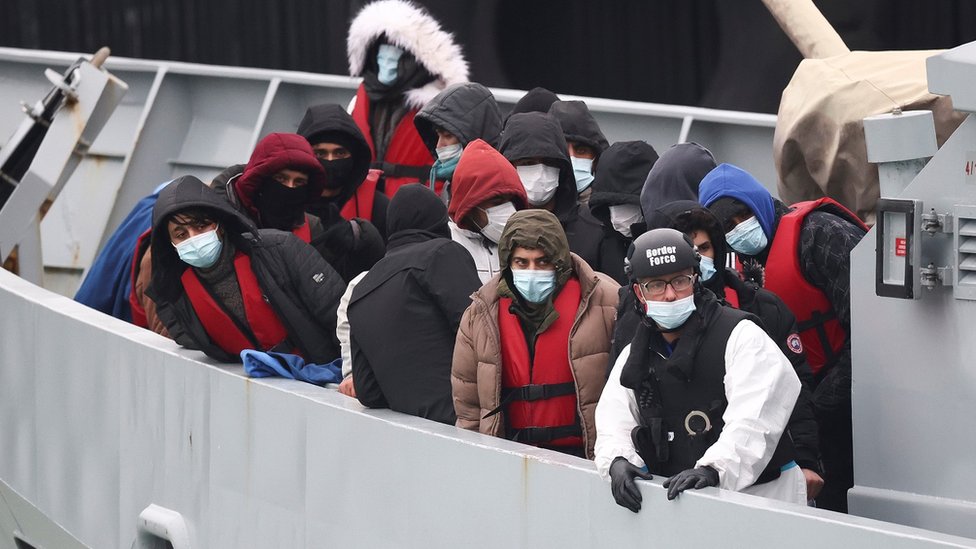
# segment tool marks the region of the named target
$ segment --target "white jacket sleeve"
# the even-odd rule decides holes
[[[639,412],[634,391],[620,385],[620,374],[630,354],[630,344],[624,348],[616,361],[601,395],[595,411],[595,420],[597,435],[595,446],[595,465],[603,478],[609,479],[609,467],[616,457],[623,457],[639,468],[646,465],[637,453],[631,438],[631,432],[639,423]]]
[[[720,488],[737,491],[752,485],[766,467],[787,424],[800,390],[800,383],[790,363],[777,346],[755,323],[743,319],[731,332],[725,352],[726,371],[724,382],[728,405],[723,416],[725,425],[718,439],[697,462],[696,466],[711,466],[719,472]]]
[[[364,278],[368,271],[364,271],[352,279],[349,283],[344,293],[341,297],[337,310],[337,319],[336,332],[337,338],[340,344],[340,354],[342,361],[342,374],[344,379],[352,375],[352,366],[350,328],[348,317],[348,309],[353,291],[357,284]]]

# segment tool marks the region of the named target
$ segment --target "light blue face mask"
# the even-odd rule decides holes
[[[187,239],[182,242],[174,245],[181,260],[194,267],[205,269],[213,266],[219,258],[222,247],[222,243],[219,238],[216,229],[203,233]]]
[[[716,269],[714,265],[714,261],[712,258],[702,255],[700,258],[699,264],[701,272],[701,278],[704,282],[710,279],[716,274]]]
[[[377,75],[377,79],[383,84],[388,86],[394,83],[398,77],[398,73],[397,69],[399,60],[404,52],[398,47],[387,44],[384,44],[378,47],[377,60],[378,70]]]
[[[726,233],[726,239],[730,247],[738,253],[748,256],[755,256],[764,250],[768,244],[768,240],[757,218],[753,216],[748,219],[738,224],[730,231]]]
[[[434,175],[436,179],[448,180],[452,178],[454,171],[459,160],[463,149],[459,143],[436,149],[437,160],[433,164]]]
[[[529,302],[538,304],[546,300],[551,294],[555,287],[556,274],[554,270],[548,270],[512,269],[513,282],[519,294]]]
[[[594,180],[594,176],[592,173],[592,168],[593,160],[571,156],[570,158],[573,167],[577,190],[578,192],[582,192],[591,185]]]
[[[696,308],[694,301],[694,293],[684,298],[676,300],[672,302],[646,300],[646,315],[661,327],[666,330],[672,330],[679,327],[685,323]]]

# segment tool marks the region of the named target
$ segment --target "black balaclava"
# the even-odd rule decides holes
[[[361,181],[350,181],[354,176],[355,160],[354,155],[344,159],[330,160],[318,159],[326,172],[326,187],[333,190],[338,189],[344,189],[350,186],[357,186]],[[336,130],[337,131],[325,131],[315,134],[308,139],[311,144],[330,143],[339,145],[345,148],[353,155],[357,152],[357,140],[345,132]]]
[[[255,198],[255,204],[259,213],[262,227],[277,229],[289,232],[304,223],[305,206],[309,200],[307,186],[291,188],[270,179],[260,188]]]

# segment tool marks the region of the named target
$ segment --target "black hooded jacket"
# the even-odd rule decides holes
[[[547,164],[558,167],[560,171],[558,187],[555,194],[553,212],[559,220],[566,234],[571,250],[592,266],[600,266],[600,245],[603,237],[602,226],[578,201],[575,179],[567,150],[567,145],[559,124],[546,113],[532,112],[512,115],[507,121],[498,150],[512,163],[520,159],[537,157],[545,160]]]
[[[439,127],[456,136],[463,148],[476,139],[482,139],[493,147],[497,147],[502,128],[501,115],[495,98],[485,86],[472,82],[466,82],[448,87],[424,106],[414,118],[414,124],[421,138],[431,153],[436,157],[436,146],[438,139],[435,127]]]
[[[561,99],[553,92],[543,87],[537,87],[530,90],[516,102],[505,121],[506,125],[512,115],[521,113],[536,112],[547,113],[553,104]]]
[[[447,210],[442,201],[422,184],[411,184],[401,188],[392,200],[389,215],[390,238],[387,253],[354,288],[348,311],[352,356],[352,372],[357,397],[363,405],[376,408],[383,407],[453,425],[455,416],[450,381],[454,344],[462,314],[470,303],[470,296],[481,284],[472,258],[464,248],[450,239]]]
[[[345,285],[336,272],[310,247],[292,234],[271,229],[256,230],[252,222],[199,180],[191,176],[184,176],[169,184],[160,194],[153,211],[152,254],[152,281],[146,293],[157,303],[157,313],[172,338],[185,347],[202,351],[211,357],[224,362],[240,362],[240,357],[229,355],[209,338],[184,290],[180,276],[189,266],[181,260],[169,237],[167,226],[172,214],[192,208],[205,208],[213,212],[224,231],[224,239],[250,257],[252,270],[265,297],[287,330],[289,341],[299,349],[306,360],[317,363],[327,363],[339,357],[339,345],[336,335],[336,310]]]
[[[698,190],[700,182],[717,165],[710,151],[694,142],[676,144],[662,153],[647,176],[644,187],[640,194],[640,203],[648,226],[667,226],[667,220],[655,220],[655,210],[659,207],[677,200],[698,200]]]
[[[738,301],[738,309],[752,313],[761,320],[760,325],[790,361],[802,385],[788,428],[796,451],[796,461],[803,468],[820,472],[818,428],[812,398],[813,374],[802,350],[795,349],[795,342],[799,341],[797,324],[794,315],[780,298],[752,282],[743,281],[733,269],[724,267],[727,255],[723,229],[718,219],[696,201],[680,200],[662,205],[655,210],[654,223],[647,226],[648,230],[665,227],[674,228],[687,234],[703,224],[713,248],[716,273],[702,284],[719,298],[722,305],[731,306],[726,300],[726,286],[734,290]],[[629,288],[621,298],[612,352],[614,359],[635,334],[641,319],[633,291]],[[692,212],[696,213],[695,221],[691,221]]]
[[[322,199],[308,208],[309,212],[321,218],[326,225],[331,225],[338,212],[355,193],[366,177],[370,168],[372,154],[368,143],[353,119],[339,104],[321,104],[309,107],[298,126],[297,133],[308,140],[311,145],[324,142],[341,144],[349,150],[352,155],[352,168],[345,180],[339,183],[340,193],[334,197]],[[378,191],[374,195],[371,222],[385,239],[386,233],[386,216],[390,198]],[[335,188],[336,182],[327,180],[326,185],[331,188]]]
[[[597,122],[583,101],[575,100],[573,101],[557,101],[552,104],[548,112],[560,125],[567,141],[582,143],[593,148],[598,155],[593,164],[598,165],[598,159],[610,146],[608,141],[602,132]]]
[[[612,277],[621,285],[626,285],[628,279],[624,271],[624,261],[633,236],[641,234],[644,228],[644,223],[636,223],[631,226],[632,237],[628,238],[613,228],[610,218],[610,207],[627,204],[640,207],[640,193],[648,173],[658,158],[656,151],[648,144],[642,141],[616,142],[606,150],[602,157],[602,161],[597,167],[588,206],[594,218],[603,224],[603,236],[600,253],[601,263],[596,268]]]

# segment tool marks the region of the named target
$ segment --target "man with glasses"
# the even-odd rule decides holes
[[[787,358],[756,322],[754,315],[724,306],[700,282],[699,252],[687,236],[673,229],[660,228],[639,236],[628,259],[642,321],[631,344],[623,350],[612,370],[596,410],[597,441],[595,462],[600,473],[611,481],[611,491],[617,503],[637,513],[643,499],[634,479],[649,479],[653,473],[670,477],[663,483],[671,500],[686,489],[713,486],[802,504],[806,502],[805,478],[794,460],[794,450],[789,438],[782,436],[800,391],[800,383]]]

